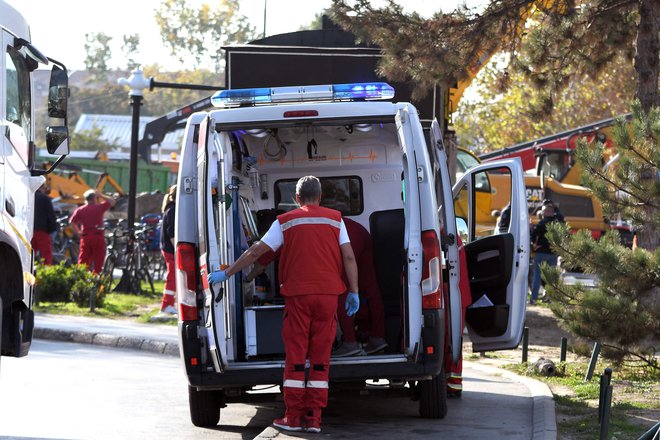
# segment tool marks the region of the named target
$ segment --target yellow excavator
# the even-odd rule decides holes
[[[50,190],[49,196],[54,200],[61,204],[80,205],[84,203],[84,199],[83,194],[88,190],[93,188],[102,192],[106,193],[110,192],[115,193],[120,197],[127,195],[120,184],[109,174],[92,170],[80,170],[86,173],[97,174],[98,178],[94,187],[92,187],[80,176],[76,170],[67,170],[63,169],[58,173],[51,173],[46,176],[47,180],[47,185]],[[109,185],[110,189],[105,188]]]

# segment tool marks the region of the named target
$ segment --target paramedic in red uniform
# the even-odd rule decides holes
[[[384,307],[380,290],[378,286],[373,260],[372,239],[367,229],[357,222],[348,218],[343,218],[356,260],[359,274],[358,278],[359,292],[362,297],[366,299],[369,321],[369,334],[367,343],[363,348],[357,339],[353,317],[347,315],[345,308],[341,306],[343,297],[339,297],[338,318],[342,334],[342,344],[332,353],[332,357],[341,357],[359,354],[363,351],[367,354],[373,354],[385,349],[388,345],[385,340]]]
[[[231,276],[252,264],[268,250],[276,251],[282,246],[282,253],[279,268],[280,291],[285,300],[282,335],[286,355],[283,388],[286,411],[284,417],[273,422],[276,427],[290,431],[320,432],[321,410],[327,406],[330,353],[336,334],[336,313],[339,296],[347,290],[342,277],[344,270],[347,276],[349,291],[345,305],[348,314],[353,315],[359,307],[357,266],[345,226],[340,212],[319,206],[321,197],[321,183],[314,175],[300,178],[296,185],[296,201],[301,207],[278,216],[262,239],[249,248],[236,262],[225,270],[209,273],[208,282],[212,284],[226,281]],[[307,358],[311,367],[305,382],[305,371]]]
[[[462,394],[462,347],[458,362],[453,362],[449,340],[445,345],[445,373],[447,381],[447,395],[450,397],[460,397]],[[465,310],[472,302],[471,292],[469,282],[469,278],[467,270],[467,261],[465,249],[460,234],[457,241],[459,253],[459,265],[460,269],[459,280],[459,291],[460,289],[462,307],[461,314],[461,332],[465,325]],[[449,336],[449,330],[445,333]],[[447,320],[447,327],[449,323]]]
[[[107,211],[116,204],[114,199],[90,189],[84,193],[85,204],[74,211],[69,221],[77,235],[81,236],[80,243],[80,250],[78,260],[78,264],[85,264],[97,274],[101,272],[105,257],[106,251],[106,246],[104,234],[104,216]]]

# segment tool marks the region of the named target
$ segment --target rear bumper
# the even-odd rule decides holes
[[[425,380],[440,373],[444,359],[445,327],[444,310],[424,311],[424,316],[424,327],[422,331],[422,344],[415,359],[411,358],[405,359],[400,356],[391,356],[373,357],[372,361],[366,361],[370,358],[358,357],[352,364],[350,357],[330,361],[330,381],[360,381],[376,379]],[[248,361],[219,372],[209,367],[210,363],[203,365],[199,362],[191,362],[192,358],[201,359],[202,349],[195,322],[179,323],[181,357],[184,363],[189,384],[201,390],[208,390],[238,387],[248,387],[281,383],[284,371],[284,362],[280,360],[267,363],[260,363],[250,367]],[[433,346],[432,350],[426,349]]]

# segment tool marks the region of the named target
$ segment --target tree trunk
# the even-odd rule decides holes
[[[635,67],[638,78],[636,97],[640,102],[643,109],[647,114],[652,107],[660,105],[658,89],[658,79],[660,75],[660,41],[659,37],[660,27],[660,0],[641,0],[639,4],[639,11],[640,19],[637,36],[636,44]],[[660,244],[660,232],[653,227],[652,223],[648,221],[637,233],[637,243],[639,247],[649,250],[655,250]],[[658,179],[657,170],[646,170],[649,180]],[[646,206],[647,218],[653,218],[654,208]]]
[[[660,2],[657,0],[640,0],[639,7],[640,23],[639,21],[636,43],[635,68],[637,73],[638,79],[636,95],[640,102],[644,111],[648,113],[651,107],[659,105],[658,82],[658,78],[660,74],[660,43],[659,39],[660,23]]]

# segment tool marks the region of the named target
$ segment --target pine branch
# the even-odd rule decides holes
[[[638,353],[633,352],[625,348],[608,344],[603,343],[602,346],[609,348],[622,353],[628,356],[638,359],[644,363],[649,367],[653,368],[655,370],[660,370],[660,365],[652,360],[645,357]]]

